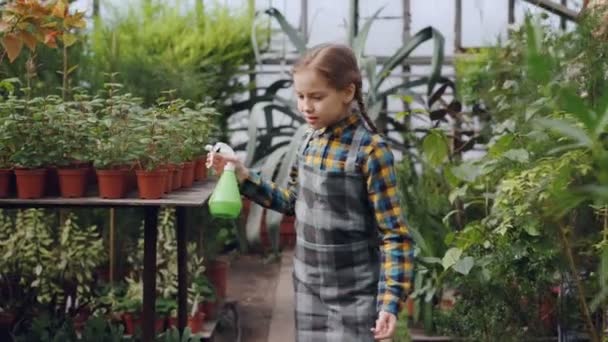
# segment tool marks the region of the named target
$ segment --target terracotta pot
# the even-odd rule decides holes
[[[220,301],[215,300],[217,301],[209,302],[211,301],[205,301],[199,304],[199,311],[204,313],[206,318],[211,320],[212,319],[216,319]]]
[[[8,331],[12,331],[13,325],[15,322],[16,317],[14,313],[10,312],[0,312],[0,331],[4,330]]]
[[[88,312],[79,312],[74,316],[73,320],[73,324],[75,329],[77,333],[82,333],[86,324],[86,323],[90,317],[90,313]],[[88,170],[87,172],[85,168],[85,175],[89,176],[88,175]]]
[[[124,313],[122,316],[125,326],[125,334],[129,335],[133,335],[136,331],[137,329],[142,327],[141,326],[142,320],[140,316],[133,313]]]
[[[198,333],[203,331],[204,321],[205,323],[206,314],[200,310],[196,312],[195,316],[188,316],[187,326],[189,327],[192,333]],[[168,329],[177,328],[178,324],[178,317],[168,317],[167,321]]]
[[[86,192],[86,188],[88,176],[88,167],[86,168],[62,169],[57,170],[59,178],[60,192],[61,196],[67,198],[84,197]]]
[[[188,188],[193,186],[194,179],[195,163],[193,162],[184,162],[183,164],[182,183],[182,187]]]
[[[4,198],[9,196],[10,190],[10,184],[11,178],[13,174],[13,170],[9,169],[0,169],[0,198]]]
[[[45,185],[45,177],[48,169],[16,169],[15,171],[17,186],[17,194],[18,198],[23,199],[33,199],[40,198],[44,195]]]
[[[139,328],[141,331],[142,323],[142,319],[141,314],[137,313],[125,313],[121,316],[125,325],[125,334],[130,335],[134,335]],[[164,317],[157,317],[155,321],[155,332],[159,333],[163,331],[165,323]]]
[[[177,328],[178,322],[177,323],[178,319],[177,317],[167,317],[167,330],[171,330],[173,328]]]
[[[194,316],[190,316],[189,315],[187,324],[190,329],[192,333],[198,333],[202,331],[203,331],[203,326],[205,319],[205,313],[201,311],[197,311]]]
[[[216,296],[221,299],[226,298],[227,282],[227,276],[229,263],[225,260],[220,259],[216,259],[211,261],[207,267],[205,272],[208,278],[214,287],[215,288]]]
[[[168,165],[167,166],[167,171],[166,180],[165,193],[170,193],[173,189],[173,175],[175,171],[175,165],[171,164],[170,164]]]
[[[140,170],[136,170],[138,189],[140,199],[159,199],[164,195],[165,185],[167,170],[160,169],[158,170],[148,171]]]
[[[206,160],[206,156],[204,156],[196,160],[195,169],[195,180],[198,181],[202,181],[206,180],[207,176]]]
[[[165,327],[165,318],[163,317],[157,317],[155,321],[155,332],[157,333],[162,333]]]
[[[99,192],[99,196],[103,198],[112,199],[116,199],[125,197],[126,193],[127,183],[127,174],[125,170],[97,170],[97,175]]]
[[[173,173],[172,186],[173,190],[176,190],[182,187],[182,181],[183,165],[181,164],[175,164],[175,169]]]

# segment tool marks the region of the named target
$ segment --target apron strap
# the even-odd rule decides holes
[[[356,130],[349,150],[345,166],[345,172],[352,173],[356,172],[356,163],[357,155],[359,151],[363,137],[366,132],[366,130],[363,125],[359,125]]]

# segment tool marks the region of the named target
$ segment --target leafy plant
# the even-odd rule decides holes
[[[59,226],[59,235],[52,256],[54,263],[44,266],[50,274],[51,280],[48,287],[40,286],[37,298],[40,303],[58,303],[62,308],[69,297],[77,300],[82,305],[87,305],[95,300],[92,287],[93,283],[93,270],[106,260],[104,251],[103,240],[97,231],[97,226],[92,226],[84,228],[77,223],[77,218],[73,213],[69,213],[66,217],[64,222]]]
[[[159,342],[189,342],[199,340],[199,338],[195,337],[192,333],[190,327],[185,327],[180,337],[180,332],[177,328],[173,328],[165,332],[164,337],[160,337],[156,340]]]
[[[120,81],[128,91],[143,99],[147,105],[152,105],[163,91],[175,89],[177,97],[199,102],[207,98],[215,99],[221,105],[234,94],[243,90],[243,86],[236,81],[234,76],[241,74],[238,67],[249,64],[253,56],[250,33],[253,19],[252,6],[239,12],[217,3],[212,6],[198,4],[184,12],[180,6],[161,1],[139,1],[130,3],[129,10],[117,9],[112,14],[112,20],[96,21],[90,42],[91,49],[87,66],[87,74],[94,90],[102,88],[104,81],[103,73],[118,73]],[[264,29],[258,28],[260,43],[264,38]]]
[[[57,103],[56,97],[38,98],[34,98],[30,100],[20,99],[12,96],[4,102],[3,111],[12,111],[6,116],[7,124],[13,129],[7,133],[10,147],[12,144],[13,152],[11,158],[11,164],[20,168],[39,168],[46,165],[52,160],[55,149],[49,140],[53,135],[52,126],[50,123],[50,118],[47,114],[47,110]]]
[[[2,212],[2,217],[0,249],[0,280],[3,309],[18,313],[22,313],[36,304],[36,299],[39,287],[51,287],[50,282],[52,278],[52,271],[48,269],[48,265],[54,264],[53,253],[53,237],[48,219],[42,210],[28,210],[18,212],[13,220],[6,212]]]
[[[24,341],[22,342],[31,341],[54,342],[65,341],[75,341],[78,339],[72,322],[62,317],[50,315],[48,313],[44,313],[40,316],[33,319],[30,329],[29,329],[21,335],[15,336],[15,342]]]
[[[90,103],[90,110],[94,111],[95,115],[90,118],[91,122],[91,130],[89,131],[94,144],[92,148],[91,157],[96,168],[101,169],[109,169],[132,164],[137,158],[136,150],[133,148],[134,144],[134,136],[130,131],[132,124],[132,117],[138,115],[142,111],[141,100],[132,96],[131,94],[120,94],[119,90],[123,85],[112,83],[106,83],[106,89],[107,93],[105,97],[96,97]]]

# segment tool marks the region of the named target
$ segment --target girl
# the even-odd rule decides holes
[[[329,44],[313,48],[293,67],[293,77],[298,107],[311,129],[301,146],[297,161],[292,169],[288,187],[283,189],[271,182],[261,179],[260,174],[246,169],[239,160],[217,155],[208,159],[219,172],[227,161],[235,162],[242,194],[263,206],[296,217],[296,242],[293,274],[296,308],[296,340],[301,342],[344,341],[373,341],[392,337],[401,305],[411,287],[412,261],[412,239],[404,222],[398,200],[392,153],[367,115],[362,96],[362,80],[355,56],[350,48],[341,45]],[[355,102],[359,110],[353,111]]]

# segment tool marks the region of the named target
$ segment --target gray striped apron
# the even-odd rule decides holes
[[[369,205],[365,179],[356,166],[356,157],[366,130],[361,124],[356,130],[346,161],[344,171],[339,172],[316,169],[304,164],[304,151],[312,136],[308,135],[299,154],[298,170],[299,187],[295,210],[297,239],[294,262],[294,282],[296,310],[296,342],[349,341],[375,341],[370,329],[375,326],[376,308],[380,262],[377,240],[378,233],[373,215]]]

